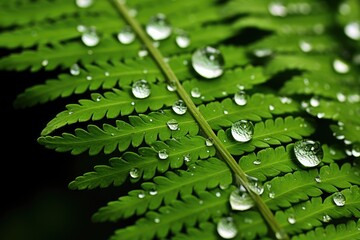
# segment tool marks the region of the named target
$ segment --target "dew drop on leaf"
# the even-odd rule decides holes
[[[48,65],[49,61],[46,59],[42,61],[41,64],[44,68],[45,67]]]
[[[149,190],[149,194],[152,196],[158,195],[157,194],[158,192],[156,187],[155,186],[153,187]]]
[[[333,201],[334,202],[336,206],[344,206],[346,202],[346,199],[344,195],[340,192],[335,192],[337,193],[334,193],[332,197]]]
[[[172,106],[173,111],[177,114],[180,115],[182,115],[186,113],[187,109],[187,107],[183,100],[177,100],[177,102],[176,100]]]
[[[200,98],[201,97],[201,93],[199,89],[199,88],[196,87],[192,89],[190,93],[193,98]]]
[[[143,198],[146,196],[144,191],[142,189],[140,192],[139,190],[138,197],[138,198],[142,199]]]
[[[81,39],[84,44],[89,47],[93,47],[97,45],[100,41],[100,38],[97,32],[95,27],[92,26],[88,28],[82,33]]]
[[[268,6],[268,10],[271,15],[274,16],[283,17],[287,15],[287,8],[282,3],[278,2],[271,2]]]
[[[234,100],[237,105],[242,106],[246,105],[247,103],[248,96],[245,91],[241,90],[237,91],[234,95]]]
[[[127,44],[131,44],[135,39],[135,34],[131,28],[130,26],[126,25],[121,29],[117,35],[117,37],[120,43],[127,45]]]
[[[312,50],[312,46],[309,42],[302,40],[304,41],[300,41],[299,46],[302,52],[310,52]]]
[[[159,13],[154,16],[152,16],[146,26],[146,31],[147,33],[152,39],[156,41],[161,40],[168,38],[171,34],[172,32],[172,28],[166,16],[167,15],[161,14],[163,13]]]
[[[243,142],[247,142],[251,140],[253,136],[254,131],[254,127],[251,121],[244,120],[240,120],[232,124],[231,131],[231,133],[233,137],[236,141]]]
[[[179,125],[176,119],[171,119],[167,121],[167,125],[169,129],[173,131],[178,130]]]
[[[137,168],[132,168],[129,173],[129,174],[131,178],[135,179],[139,178],[141,173],[139,169]]]
[[[326,214],[322,216],[322,221],[326,223],[330,221],[331,221],[331,217],[328,215]]]
[[[82,8],[86,8],[90,7],[93,3],[93,0],[76,0],[75,2],[77,7]]]
[[[270,197],[268,198],[274,199],[276,194],[274,193],[276,192],[269,192],[268,196]]]
[[[349,65],[344,61],[340,59],[336,58],[333,62],[333,67],[336,72],[342,74],[348,73],[350,69]]]
[[[294,215],[292,214],[290,214],[287,219],[290,225],[291,224],[295,224],[296,223],[296,219]]]
[[[167,86],[167,90],[171,92],[173,92],[177,90],[177,88],[175,82],[170,82]]]
[[[356,157],[360,157],[360,143],[358,142],[357,142],[353,144],[351,152],[352,154],[352,156]]]
[[[206,146],[213,146],[214,142],[215,141],[211,138],[207,138],[205,142]]]
[[[230,205],[233,210],[245,211],[253,207],[254,206],[254,202],[252,198],[249,194],[248,192],[244,192],[240,191],[237,187],[237,189],[233,190],[230,195]]]
[[[159,151],[158,154],[159,159],[160,159],[164,160],[168,158],[168,154],[166,149],[163,149]]]
[[[314,178],[314,179],[317,183],[321,183],[321,181],[322,181],[320,176],[319,175]]]
[[[149,84],[146,80],[142,79],[133,83],[132,88],[132,92],[135,97],[140,99],[147,98],[151,93],[150,85]]]
[[[141,59],[142,58],[148,55],[148,50],[146,48],[142,47],[140,50],[139,48],[138,55]]]
[[[76,76],[80,74],[80,68],[78,64],[76,63],[74,63],[70,68],[70,74],[74,76]]]
[[[192,54],[192,66],[197,73],[203,77],[209,79],[216,78],[222,75],[224,71],[224,58],[220,50],[210,46],[206,46],[198,49]]]
[[[360,40],[360,22],[350,22],[344,27],[344,31],[346,35],[347,36],[352,39],[355,40]]]
[[[249,186],[250,189],[255,193],[259,195],[261,195],[264,191],[264,187],[260,181],[256,178],[252,176],[247,175]]]
[[[183,48],[187,48],[190,44],[190,38],[187,32],[183,31],[184,30],[179,30],[177,33],[175,40],[178,47]]]
[[[308,139],[305,139],[295,142],[294,147],[294,152],[297,159],[304,167],[313,167],[318,165],[321,163],[323,156],[323,151],[321,146],[319,142]]]
[[[217,225],[217,231],[221,238],[222,237],[224,239],[230,239],[234,238],[237,234],[238,230],[237,230],[236,226],[232,217],[225,217],[221,219],[220,220]]]

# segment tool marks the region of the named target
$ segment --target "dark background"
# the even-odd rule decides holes
[[[29,240],[98,239],[107,239],[113,232],[116,225],[112,223],[93,223],[91,217],[99,208],[106,205],[108,201],[116,200],[119,195],[116,188],[88,190],[69,190],[68,183],[88,171],[92,171],[97,162],[86,155],[78,156],[73,156],[69,153],[61,153],[48,149],[36,142],[41,131],[54,116],[66,108],[62,101],[53,102],[24,109],[14,109],[13,104],[16,97],[28,87],[42,82],[46,79],[56,76],[56,72],[49,73],[43,72],[36,73],[24,72],[20,73],[0,71],[2,82],[2,108],[1,117],[2,121],[1,128],[2,137],[1,177],[2,207],[0,217],[0,239],[7,240]]]

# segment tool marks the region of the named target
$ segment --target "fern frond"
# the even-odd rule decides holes
[[[232,180],[231,172],[221,160],[214,158],[210,158],[206,160],[199,161],[194,165],[190,166],[188,171],[179,170],[177,173],[171,172],[166,172],[165,176],[158,176],[153,179],[153,183],[147,182],[142,184],[142,190],[131,190],[128,196],[121,197],[116,201],[109,202],[107,206],[100,208],[94,216],[94,219],[102,221],[109,220],[114,221],[120,218],[127,218],[133,215],[138,215],[142,214],[149,209],[154,210],[160,207],[163,201],[166,205],[176,200],[180,195],[183,200],[187,196],[191,195],[193,191],[198,194],[208,189],[211,189],[220,185],[227,186],[231,184]],[[155,189],[157,193],[154,195],[147,193],[153,189]],[[141,192],[145,194],[144,198],[138,197]],[[108,219],[109,215],[112,218]]]

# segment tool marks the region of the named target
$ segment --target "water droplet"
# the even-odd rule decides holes
[[[274,199],[276,194],[274,193],[276,192],[269,192],[268,196],[270,197],[268,198]]]
[[[360,143],[357,142],[353,144],[351,152],[354,157],[360,157]]]
[[[340,192],[336,192],[335,194],[334,192],[332,199],[333,197],[333,202],[334,202],[336,206],[344,206],[346,202],[346,199],[344,195]]]
[[[350,22],[344,27],[344,31],[346,35],[350,38],[354,40],[360,40],[360,23],[358,22]]]
[[[256,165],[260,165],[261,163],[261,159],[257,159],[253,161],[253,164]]]
[[[166,149],[163,149],[158,152],[158,157],[163,160],[168,158],[168,154]]]
[[[99,35],[98,35],[95,27],[92,26],[88,28],[82,33],[81,39],[84,44],[89,47],[93,47],[97,45],[100,41],[100,39]]]
[[[344,61],[340,59],[339,60],[338,58],[333,61],[333,67],[336,72],[341,74],[345,74],[345,73],[349,72],[350,68],[348,64]]]
[[[323,156],[323,151],[321,146],[319,142],[307,139],[303,139],[296,142],[295,141],[294,148],[294,152],[297,159],[303,166],[308,167],[313,167],[318,165],[321,163]]]
[[[269,105],[269,109],[270,111],[274,111],[275,109],[276,108],[272,105]]]
[[[135,34],[131,28],[131,27],[127,25],[123,27],[118,34],[117,37],[120,43],[125,44],[129,44],[133,42],[134,42],[135,38]]]
[[[46,59],[42,61],[41,64],[44,68],[45,67],[48,65],[49,61]]]
[[[160,218],[154,218],[154,222],[156,223],[160,223]]]
[[[221,219],[220,220],[217,225],[217,231],[220,236],[224,239],[230,239],[235,237],[236,236],[238,231],[232,217],[225,217]]]
[[[143,47],[144,48],[142,48],[138,51],[138,55],[141,59],[142,58],[148,55],[148,53],[147,49]]]
[[[151,91],[149,83],[146,80],[142,79],[133,83],[132,88],[132,92],[135,97],[141,99],[146,98],[150,95]]]
[[[76,63],[74,63],[70,68],[70,74],[74,76],[76,76],[80,74],[80,68],[78,64]]]
[[[90,7],[93,3],[93,0],[76,0],[75,2],[77,6],[77,7],[82,8],[86,8]]]
[[[287,235],[286,235],[285,231],[281,230],[281,231],[275,233],[275,235],[276,239],[280,240],[287,239]]]
[[[179,125],[178,124],[177,120],[173,119],[171,119],[167,121],[167,125],[169,129],[173,131],[178,130]]]
[[[176,36],[175,40],[177,45],[181,48],[187,48],[190,44],[190,38],[187,32],[183,31],[184,30],[179,30]]]
[[[244,120],[240,120],[232,124],[231,131],[233,137],[236,141],[243,142],[247,142],[251,140],[253,136],[254,131],[254,127],[251,121]]]
[[[153,187],[149,190],[149,194],[153,196],[157,195],[158,192],[155,186]]]
[[[199,88],[196,87],[192,89],[190,94],[192,94],[190,95],[194,98],[200,98],[201,97],[201,93],[199,89]]]
[[[287,15],[287,8],[282,3],[278,2],[273,2],[269,4],[268,9],[269,13],[274,16],[276,16],[283,17]]]
[[[296,219],[294,215],[292,214],[291,213],[288,217],[288,219],[287,219],[290,224],[295,224],[296,223]]]
[[[216,78],[222,75],[224,71],[224,59],[222,54],[219,50],[215,48],[210,46],[205,46],[207,47],[200,48],[195,51],[192,55],[192,65],[195,71],[200,75],[205,78],[212,79],[212,78]]]
[[[87,27],[81,24],[79,25],[77,25],[76,30],[81,33],[85,32],[87,28]]]
[[[306,52],[310,52],[312,50],[312,46],[309,42],[305,41],[300,41],[299,46],[301,50],[301,51]]]
[[[221,197],[221,192],[217,192],[215,193],[216,197]]]
[[[322,181],[320,176],[319,175],[314,178],[314,179],[317,183],[321,183],[321,181]]]
[[[257,178],[247,175],[249,186],[252,191],[259,195],[261,195],[264,191],[264,186],[262,184]]]
[[[346,97],[343,93],[339,92],[336,94],[336,96],[339,102],[345,102],[346,101]]]
[[[89,76],[86,76],[86,80],[91,81],[92,80],[92,76],[91,75],[87,75]]]
[[[213,146],[214,142],[215,141],[211,138],[207,138],[205,142],[206,146]]]
[[[136,168],[132,168],[129,173],[129,174],[131,178],[136,179],[140,177],[141,173],[140,169]]]
[[[326,214],[322,216],[322,221],[326,223],[330,221],[331,221],[331,217],[328,215]]]
[[[319,98],[317,97],[312,97],[310,100],[310,105],[313,107],[318,107],[320,104]]]
[[[146,196],[145,192],[141,190],[138,194],[138,198],[142,199],[143,198]]]
[[[167,86],[167,90],[171,92],[173,92],[177,90],[177,88],[175,82],[170,82]]]
[[[292,99],[287,97],[281,97],[280,99],[281,103],[285,104],[289,104],[292,103]]]
[[[242,192],[238,189],[234,189],[236,190],[233,190],[230,196],[230,203],[231,207],[233,210],[237,210],[244,211],[249,209],[253,207],[254,206],[254,202],[252,198],[249,194],[248,192]]]
[[[240,90],[238,91],[234,94],[234,100],[237,105],[242,106],[246,105],[247,103],[248,96],[245,91]]]
[[[271,49],[256,49],[256,51],[255,49],[253,53],[256,57],[261,58],[267,57],[269,56],[273,53]]]
[[[161,40],[168,38],[171,34],[172,32],[172,28],[167,18],[164,14],[160,13],[159,13],[154,16],[152,16],[146,26],[146,31],[147,33],[152,39],[156,41]]]
[[[186,154],[183,156],[183,160],[187,163],[189,163],[191,161],[191,157],[190,154]]]
[[[187,110],[187,106],[185,104],[183,100],[177,100],[177,102],[176,100],[172,106],[173,111],[177,114],[181,115],[185,114]]]

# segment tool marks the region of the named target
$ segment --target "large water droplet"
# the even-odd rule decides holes
[[[261,195],[264,191],[264,186],[262,184],[257,178],[247,175],[249,186],[252,191],[259,195]]]
[[[141,99],[146,98],[150,95],[151,91],[149,83],[146,80],[142,79],[133,83],[132,88],[132,92],[135,97]]]
[[[360,40],[360,23],[358,22],[350,22],[344,27],[344,31],[346,35],[350,38],[354,40]]]
[[[118,34],[117,37],[120,43],[125,44],[129,44],[133,42],[134,42],[135,38],[135,34],[131,28],[131,27],[127,25],[123,27]]]
[[[333,61],[333,66],[334,70],[338,73],[344,74],[349,72],[350,68],[348,64],[344,61],[340,59],[339,60],[338,58]]]
[[[167,121],[167,125],[169,129],[173,131],[178,130],[178,128],[179,124],[178,124],[177,120],[173,119],[171,119]]]
[[[93,47],[97,45],[100,41],[100,39],[99,35],[98,35],[95,27],[91,26],[92,27],[87,28],[82,34],[81,38],[83,43],[87,46],[89,47]]]
[[[323,156],[323,151],[321,146],[319,142],[307,139],[297,141],[294,145],[294,152],[297,159],[303,166],[308,167],[313,167],[318,165],[321,163]]]
[[[235,210],[244,211],[249,209],[253,207],[254,206],[254,202],[252,198],[249,194],[248,192],[242,192],[238,189],[234,189],[236,190],[233,190],[230,196],[230,204],[232,209]]]
[[[158,152],[158,157],[163,160],[167,159],[169,155],[168,154],[166,149],[163,149]]]
[[[177,102],[176,100],[172,106],[173,111],[177,114],[182,115],[186,113],[187,109],[187,107],[183,100],[177,100]]]
[[[141,171],[137,168],[132,168],[129,173],[130,177],[134,179],[136,179],[140,177]]]
[[[251,140],[253,136],[254,131],[254,127],[251,121],[244,120],[240,120],[232,124],[231,131],[233,138],[237,141],[242,142],[246,142]]]
[[[146,31],[149,36],[154,40],[156,41],[161,40],[168,38],[171,34],[172,30],[172,28],[167,18],[164,14],[160,13],[159,13],[152,17],[151,17],[149,21],[146,26]]]
[[[237,234],[238,231],[232,217],[225,217],[221,219],[220,220],[217,225],[217,231],[220,236],[225,239],[229,239],[234,238]]]
[[[205,78],[211,79],[214,78],[218,77],[222,75],[224,71],[224,59],[222,54],[219,50],[215,48],[210,46],[205,46],[207,47],[200,48],[195,51],[192,56],[192,65],[195,71],[200,75]]]
[[[78,7],[81,8],[86,8],[90,7],[93,3],[93,0],[76,0],[75,2]]]
[[[337,193],[334,193],[332,197],[333,201],[334,202],[336,206],[344,206],[346,202],[346,199],[344,195],[340,192],[335,192]]]
[[[176,39],[175,40],[177,44],[180,48],[185,48],[189,46],[190,44],[190,38],[187,32],[183,31],[184,30],[179,30],[176,36]]]
[[[247,95],[245,91],[240,90],[234,94],[234,100],[237,105],[242,106],[246,105],[247,103],[248,96]]]
[[[76,76],[80,74],[80,68],[78,64],[76,63],[74,63],[70,68],[70,74],[74,76]]]

